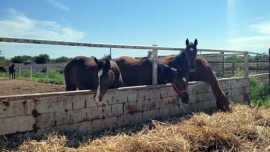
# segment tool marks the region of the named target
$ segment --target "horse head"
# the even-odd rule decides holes
[[[173,68],[172,68],[174,72],[173,83],[172,82],[173,87],[176,92],[178,96],[179,97],[180,97],[183,103],[189,103],[188,85],[188,74],[185,72],[179,71],[181,70],[177,70]]]
[[[222,93],[222,96],[218,98],[217,97],[216,105],[217,103],[217,108],[222,111],[225,112],[230,112],[231,110],[229,106],[229,105],[231,102],[229,98],[228,99],[229,91],[225,92],[227,93]]]
[[[187,72],[182,71],[163,64],[158,64],[159,68],[163,71],[161,72],[159,72],[159,74],[158,78],[160,82],[171,83],[179,98],[180,97],[183,103],[188,103],[189,99],[188,90],[187,92],[188,84],[188,76]]]
[[[194,72],[196,70],[196,66],[195,61],[197,54],[197,46],[198,42],[196,38],[194,42],[194,43],[188,41],[190,40],[186,39],[186,50],[185,48],[186,57],[188,64],[188,68],[190,72]]]
[[[96,102],[100,102],[101,101],[103,96],[106,92],[108,88],[109,88],[114,84],[115,78],[114,71],[112,69],[114,65],[115,67],[114,61],[111,61],[110,57],[108,56],[99,60],[95,58],[94,59],[97,65],[97,75],[98,85],[95,96],[95,100]]]

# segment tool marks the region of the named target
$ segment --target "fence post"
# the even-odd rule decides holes
[[[232,76],[234,76],[235,72],[235,62],[232,62]]]
[[[152,52],[152,61],[153,59],[152,68],[152,84],[155,85],[157,84],[157,79],[158,81],[157,75],[158,77],[157,73],[158,75],[157,66],[157,57],[158,59],[157,55],[158,57],[157,49],[153,49]],[[153,45],[155,47],[158,45]]]
[[[49,82],[49,67],[47,63],[46,70],[46,78],[47,80],[45,81]]]
[[[224,56],[224,52],[220,52],[221,55],[222,53],[222,74],[224,78],[224,63],[225,61]]]
[[[19,79],[21,79],[21,64],[19,67]]]
[[[244,55],[244,78],[248,80],[249,72],[249,61],[248,52],[245,52]]]
[[[269,47],[268,60],[268,83],[270,87],[270,49]],[[270,92],[269,93],[270,95]]]
[[[30,66],[30,80],[32,80],[32,66]]]

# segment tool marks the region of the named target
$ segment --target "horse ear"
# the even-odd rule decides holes
[[[98,63],[98,59],[94,57],[94,59],[96,63],[97,65]]]
[[[196,47],[198,43],[197,39],[195,39],[194,44]]]
[[[187,37],[186,42],[187,47],[189,45],[189,41]]]
[[[225,94],[227,97],[229,95],[229,91],[228,90]]]
[[[106,65],[109,66],[110,66],[110,60],[109,59],[105,59]]]

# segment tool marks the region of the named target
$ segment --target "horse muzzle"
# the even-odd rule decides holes
[[[95,96],[95,98],[94,98],[97,103],[101,101],[102,101],[102,97],[99,97]]]

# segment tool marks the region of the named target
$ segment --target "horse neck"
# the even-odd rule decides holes
[[[188,65],[187,61],[186,54],[187,53],[184,52],[180,53],[180,54],[176,56],[175,61],[176,63],[174,64],[179,64],[180,63],[182,67],[187,67]]]
[[[205,78],[206,78],[206,82],[209,83],[210,86],[217,100],[225,98],[226,95],[224,93],[221,88],[217,79],[217,78],[213,72],[210,67],[207,67]]]
[[[175,72],[169,67],[161,67],[161,65],[159,65],[158,68],[158,78],[159,84],[172,83],[174,78]]]

